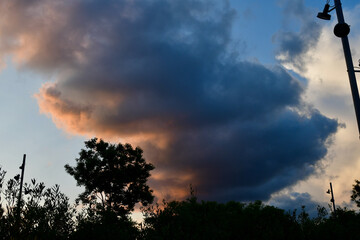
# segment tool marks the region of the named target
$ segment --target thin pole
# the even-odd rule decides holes
[[[24,172],[25,166],[26,154],[24,154],[23,157],[23,162],[21,166],[19,167],[22,171],[21,172],[21,176],[20,187],[18,199],[17,214],[17,223],[20,231],[20,217],[21,201],[22,190],[23,184]]]
[[[336,212],[335,203],[333,191],[332,184],[330,181],[330,186],[331,196],[331,198],[332,196],[331,201],[333,205],[333,209],[335,216],[336,214]]]
[[[353,64],[352,59],[349,42],[347,36],[342,36],[344,37],[341,37],[345,59],[347,67],[348,75],[351,89],[352,95],[355,111],[357,122],[359,134],[359,138],[360,136],[360,101],[357,83]],[[342,9],[340,0],[334,0],[338,23],[341,24],[345,23]]]

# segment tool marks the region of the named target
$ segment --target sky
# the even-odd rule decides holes
[[[10,178],[18,173],[23,154],[27,154],[25,181],[35,178],[49,186],[59,183],[63,192],[73,200],[82,190],[64,170],[64,164],[73,165],[85,140],[96,137],[115,143],[128,143],[142,148],[147,161],[156,165],[148,182],[157,199],[183,199],[188,195],[190,183],[200,199],[220,201],[261,201],[284,208],[300,208],[302,204],[314,209],[318,203],[327,206],[330,196],[326,194],[330,180],[333,184],[336,204],[349,207],[352,183],[360,177],[359,140],[344,58],[340,39],[332,35],[336,19],[334,12],[331,22],[315,18],[327,1],[294,0],[242,1],[181,0],[113,0],[99,1],[77,0],[5,0],[0,2],[0,57],[1,61],[0,84],[0,126],[1,140],[0,164]],[[360,5],[356,0],[343,0],[344,18],[352,28],[349,37],[354,63],[358,65],[360,38]]]

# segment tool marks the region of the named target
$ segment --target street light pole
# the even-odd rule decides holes
[[[21,170],[21,175],[20,186],[18,200],[17,213],[16,222],[17,220],[18,234],[20,231],[20,223],[21,215],[20,217],[21,207],[21,199],[23,183],[24,175],[25,166],[26,154],[24,154],[23,157],[23,162],[21,166],[19,167]]]
[[[336,11],[338,22],[334,29],[334,33],[337,37],[341,38],[342,42],[343,48],[347,69],[351,90],[356,117],[359,135],[360,138],[360,101],[357,83],[356,81],[355,72],[360,72],[354,70],[350,48],[350,47],[347,35],[349,34],[350,30],[349,24],[345,23],[342,8],[340,0],[334,0],[335,6],[330,9],[329,0],[327,0],[323,12],[318,13],[317,17],[324,20],[329,20],[332,18],[329,14],[332,10],[336,9]]]
[[[331,194],[331,197],[330,202],[332,202],[333,207],[333,211],[334,215],[336,215],[336,211],[335,202],[333,191],[332,184],[330,181],[330,190],[329,188],[327,192],[325,193],[330,194]]]
[[[336,212],[335,201],[333,191],[332,184],[330,181],[330,187],[331,197],[331,201],[333,205],[333,211],[336,216]]]
[[[345,23],[342,9],[341,2],[340,0],[334,0],[338,23],[335,27],[334,31],[335,35],[341,38],[342,42],[345,59],[347,67],[348,75],[350,84],[355,111],[357,122],[359,134],[359,138],[360,136],[360,101],[357,83],[351,54],[350,47],[347,35],[348,33],[346,28],[350,27]],[[341,32],[344,31],[346,32]]]

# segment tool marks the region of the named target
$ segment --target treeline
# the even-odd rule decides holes
[[[337,209],[336,214],[328,214],[326,208],[322,207],[318,207],[318,213],[316,217],[310,218],[306,212],[304,205],[299,212],[295,210],[291,212],[271,206],[264,205],[262,202],[258,201],[251,203],[230,202],[223,204],[215,202],[198,202],[195,197],[182,201],[173,201],[165,204],[165,209],[157,209],[150,212],[145,219],[145,229],[141,239],[233,239],[245,240],[292,239],[298,240],[313,239],[360,239],[358,231],[360,224],[360,214],[352,210],[341,208]]]
[[[19,175],[5,182],[5,171],[0,169],[1,206],[0,211],[0,239],[13,240],[21,239],[44,240],[70,239],[74,240],[87,239],[140,239],[163,240],[208,239],[311,239],[360,239],[358,232],[360,228],[360,213],[344,208],[338,208],[335,213],[330,213],[323,207],[319,207],[317,216],[311,218],[306,212],[306,207],[290,212],[272,206],[268,206],[259,201],[248,203],[233,202],[223,203],[203,201],[198,201],[191,190],[189,198],[183,201],[165,201],[161,204],[153,204],[153,198],[152,191],[146,183],[151,171],[155,167],[145,161],[140,148],[133,148],[128,144],[110,144],[96,138],[85,142],[85,149],[81,150],[75,166],[66,165],[65,170],[76,179],[78,186],[85,186],[85,191],[81,194],[74,204],[70,204],[68,197],[61,193],[58,185],[48,188],[42,183],[32,179],[30,183],[24,183],[23,196],[19,203],[20,179]],[[140,224],[133,221],[130,216],[136,204],[140,204],[144,215],[144,220]],[[351,199],[359,206],[360,182],[356,181]]]

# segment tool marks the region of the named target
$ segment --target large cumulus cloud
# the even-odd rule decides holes
[[[313,174],[317,163],[326,155],[328,139],[337,129],[337,121],[327,118],[301,100],[304,89],[300,83],[279,66],[270,68],[257,63],[241,61],[229,50],[231,25],[235,12],[225,3],[221,4],[208,1],[193,0],[171,1],[162,0],[142,1],[118,0],[96,1],[9,0],[1,2],[1,14],[12,21],[0,24],[0,45],[3,56],[10,53],[21,67],[55,74],[57,80],[44,84],[37,95],[40,111],[51,117],[57,126],[73,134],[95,135],[101,137],[129,141],[143,147],[147,158],[157,166],[150,183],[158,193],[181,197],[188,184],[193,184],[202,198],[221,200],[240,200],[267,199],[271,194]]]

